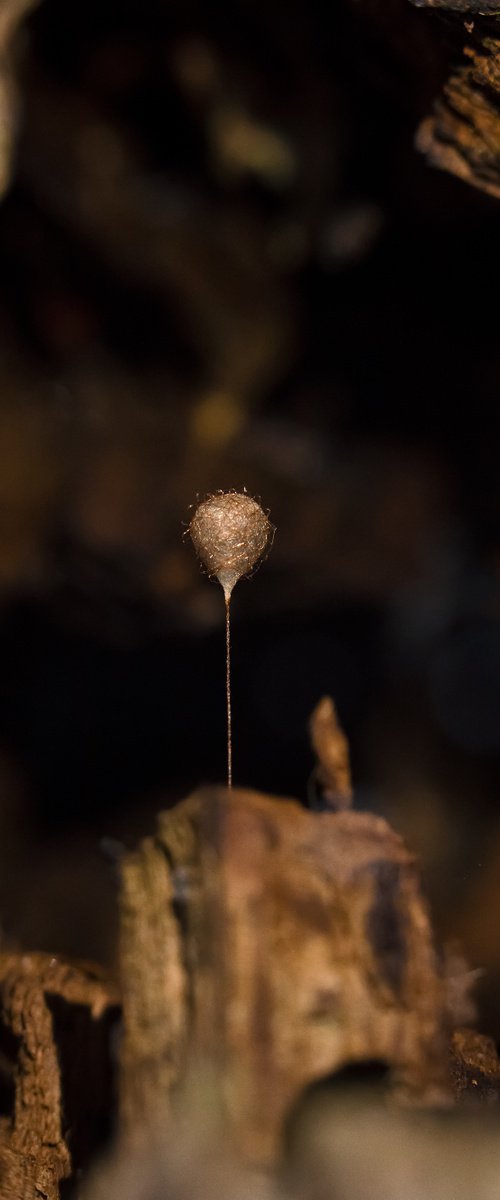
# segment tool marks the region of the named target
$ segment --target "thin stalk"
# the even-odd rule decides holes
[[[226,620],[226,691],[227,713],[227,783],[228,789],[232,789],[232,724],[231,703],[230,640],[230,596],[226,596],[225,600]]]

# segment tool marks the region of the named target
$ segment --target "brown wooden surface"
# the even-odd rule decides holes
[[[452,1084],[458,1102],[499,1103],[500,1065],[491,1040],[468,1029],[454,1032],[448,1052],[449,1026],[457,1003],[450,1004],[450,984],[436,954],[415,863],[399,836],[378,816],[348,811],[310,812],[292,800],[213,787],[199,792],[158,818],[158,832],[122,860],[121,949],[124,1024],[121,1055],[121,1154],[145,1154],[159,1132],[174,1147],[188,1119],[195,1156],[208,1120],[230,1140],[239,1160],[264,1164],[278,1159],[289,1119],[311,1086],[349,1065],[374,1060],[389,1066],[391,1088],[418,1103],[450,1102]],[[0,954],[2,1117],[0,1121],[0,1200],[59,1200],[61,1183],[90,1165],[115,1116],[109,1039],[118,1013],[116,993],[95,967],[72,965],[44,954]]]
[[[321,790],[325,807],[335,810],[351,808],[353,793],[351,777],[349,747],[347,739],[339,724],[336,709],[331,697],[325,696],[318,703],[312,713],[309,725],[311,744],[316,756],[317,762],[315,776]]]
[[[188,1126],[195,1158],[209,1134],[241,1164],[268,1165],[279,1161],[288,1134],[313,1085],[330,1081],[342,1068],[374,1062],[389,1068],[389,1086],[397,1097],[422,1105],[477,1102],[499,1103],[500,1067],[490,1039],[455,1025],[474,1016],[469,993],[474,976],[458,951],[437,955],[416,864],[400,836],[380,816],[348,810],[352,794],[347,745],[328,697],[314,711],[310,725],[325,810],[313,812],[290,799],[216,787],[201,790],[159,816],[155,834],[121,859],[120,941],[123,1011],[119,1080],[120,1132],[117,1165],[157,1155],[158,1146],[183,1144]],[[0,957],[0,1084],[0,1200],[59,1200],[61,1182],[88,1168],[115,1119],[115,1099],[110,1050],[112,1029],[119,1014],[117,993],[96,967],[71,964],[44,954],[3,953]]]
[[[460,1104],[478,1103],[492,1105],[498,1105],[500,1101],[500,1063],[496,1047],[493,1039],[472,1029],[465,1028],[454,1031],[451,1041],[451,1067],[456,1100]]]
[[[122,1120],[131,1134],[136,1127],[138,1132],[162,1118],[164,1106],[169,1107],[169,1096],[179,1077],[179,1064],[184,1052],[188,1009],[186,972],[184,968],[181,933],[173,909],[173,889],[172,876],[162,847],[154,839],[146,839],[137,852],[127,856],[122,872],[121,921],[120,945],[122,977],[125,982],[123,993],[124,1028],[121,1056],[123,1086],[120,1091]]]
[[[354,812],[309,812],[295,802],[250,792],[214,788],[201,791],[159,817],[157,836],[122,861],[124,922],[122,952],[125,1023],[121,1083],[125,1126],[136,1136],[152,1114],[165,1113],[171,1096],[192,1070],[214,1067],[227,1124],[238,1150],[252,1160],[272,1159],[278,1152],[283,1122],[305,1087],[351,1061],[379,1059],[393,1067],[395,1081],[409,1094],[427,1100],[446,1096],[446,996],[415,864],[399,836],[378,816]]]
[[[4,1074],[10,1077],[12,1104],[0,1126],[0,1200],[58,1200],[60,1182],[85,1160],[98,1143],[111,1114],[111,1079],[109,1049],[110,1027],[117,1014],[117,993],[94,968],[69,964],[47,954],[0,954],[0,1027]]]
[[[448,9],[447,23],[435,32],[456,47],[454,66],[440,96],[436,100],[431,114],[423,121],[417,134],[416,143],[432,165],[445,169],[475,187],[495,197],[500,197],[500,19],[495,15],[498,5],[485,0],[480,3],[469,0],[418,0],[418,7]]]

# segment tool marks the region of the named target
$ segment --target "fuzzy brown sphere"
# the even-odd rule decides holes
[[[235,584],[243,575],[248,574],[264,555],[274,530],[266,514],[257,501],[245,494],[234,492],[221,493],[210,496],[199,504],[191,521],[189,530],[196,552],[206,567],[209,575],[217,578],[221,582],[227,601]]]

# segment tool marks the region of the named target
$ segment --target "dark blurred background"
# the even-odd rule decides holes
[[[197,493],[244,485],[268,506],[278,530],[272,554],[258,575],[238,586],[233,599],[235,781],[305,800],[311,767],[306,719],[321,694],[332,693],[351,744],[357,804],[387,815],[420,857],[440,939],[459,937],[473,965],[482,967],[480,1024],[500,1036],[500,451],[496,417],[500,364],[496,287],[500,258],[499,203],[428,167],[413,148],[414,132],[446,77],[450,48],[440,19],[399,0],[278,1],[42,0],[16,32],[13,53],[21,116],[9,189],[0,208],[0,642],[0,910],[9,942],[114,961],[115,879],[101,842],[129,844],[153,828],[155,811],[225,773],[223,592],[203,576],[182,531]]]

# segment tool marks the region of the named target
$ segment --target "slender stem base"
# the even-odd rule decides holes
[[[225,599],[226,621],[226,691],[227,713],[227,783],[228,789],[232,789],[232,725],[231,702],[230,641],[230,596],[226,595]]]

